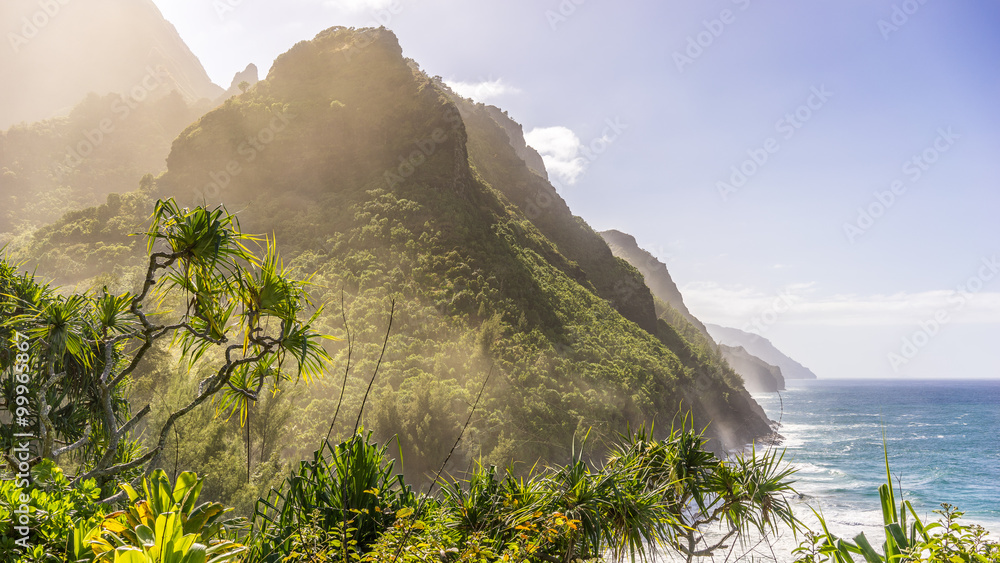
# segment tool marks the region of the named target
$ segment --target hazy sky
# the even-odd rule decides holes
[[[742,0],[617,1],[599,0],[284,0],[154,0],[218,83],[227,88],[234,73],[253,61],[264,75],[277,55],[326,27],[384,25],[397,33],[405,55],[475,99],[499,105],[524,126],[529,142],[544,154],[550,173],[573,210],[598,230],[616,228],[636,235],[639,243],[666,262],[693,312],[705,321],[758,331],[823,377],[1000,377],[1000,109],[1000,3],[981,0],[814,0],[809,2]]]

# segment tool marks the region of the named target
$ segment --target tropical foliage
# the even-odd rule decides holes
[[[10,410],[27,396],[32,430],[40,437],[41,447],[35,462],[67,456],[77,469],[73,483],[95,478],[101,486],[117,474],[133,475],[151,465],[162,452],[174,423],[206,400],[219,395],[218,409],[243,416],[265,387],[293,378],[308,378],[322,374],[329,357],[321,343],[323,338],[303,315],[309,303],[303,283],[288,278],[272,242],[267,239],[263,258],[258,258],[247,245],[258,240],[239,232],[237,220],[222,208],[185,210],[169,199],[157,203],[147,235],[148,266],[138,292],[110,293],[106,288],[98,292],[65,296],[27,274],[18,274],[13,264],[0,262],[0,334],[6,341],[29,342],[28,350],[0,352],[0,368],[10,374],[17,359],[19,374],[27,364],[27,383],[17,388],[14,378],[4,379],[4,405]],[[200,382],[194,397],[172,412],[156,429],[147,429],[157,438],[143,446],[132,436],[139,424],[149,424],[150,404],[133,411],[124,394],[133,374],[158,340],[172,338],[183,362],[192,367],[212,351],[214,370]],[[14,425],[5,425],[4,449],[14,444]],[[156,305],[172,298],[179,305],[178,310],[157,310]]]
[[[327,442],[314,455],[312,460],[300,462],[298,471],[287,479],[284,485],[258,501],[253,521],[256,533],[252,556],[263,561],[277,560],[277,554],[288,555],[296,550],[291,547],[294,538],[303,539],[296,533],[301,525],[317,526],[325,530],[337,529],[341,534],[336,547],[346,550],[348,545],[368,546],[394,521],[396,512],[407,506],[414,507],[414,494],[399,475],[393,473],[393,462],[386,454],[387,446],[374,443],[364,436],[358,434],[349,440],[334,447]]]
[[[60,469],[49,459],[32,467],[30,484],[13,480],[0,480],[0,562],[11,563],[19,560],[35,563],[64,561],[74,542],[102,520],[106,508],[99,503],[101,492],[92,479],[72,485]],[[15,530],[14,526],[22,526],[30,531],[26,541],[32,549],[20,559],[21,549],[14,541],[24,536]],[[22,524],[20,511],[22,504],[27,506],[26,522]],[[22,502],[21,494],[27,495],[30,500],[26,503]]]
[[[780,455],[750,453],[727,462],[704,450],[705,438],[685,424],[657,440],[647,428],[623,435],[607,462],[598,467],[584,461],[577,449],[569,463],[519,477],[509,470],[500,473],[495,466],[477,465],[466,478],[441,479],[439,493],[416,496],[388,460],[385,447],[360,434],[335,447],[326,445],[279,489],[258,504],[250,540],[252,561],[309,560],[349,561],[352,557],[367,561],[390,560],[389,554],[403,555],[400,561],[422,561],[421,555],[448,553],[462,561],[569,561],[599,557],[608,552],[615,556],[648,559],[654,549],[673,549],[692,558],[711,555],[723,542],[708,544],[700,534],[717,522],[724,522],[731,530],[724,541],[736,534],[776,532],[779,525],[798,527],[786,497],[791,491],[789,470],[781,466]]]
[[[862,531],[852,541],[840,538],[831,532],[821,513],[816,512],[823,533],[807,532],[803,542],[795,551],[797,563],[852,563],[857,560],[869,563],[1000,563],[1000,544],[989,539],[987,531],[978,525],[965,525],[959,522],[963,514],[950,504],[943,502],[941,510],[933,511],[940,516],[938,521],[925,524],[909,501],[901,499],[902,491],[894,492],[888,459],[888,449],[884,442],[886,483],[879,486],[878,490],[884,527],[884,539],[879,553]]]
[[[159,563],[204,563],[208,561],[224,563],[236,560],[246,548],[222,536],[236,528],[239,524],[225,518],[230,510],[217,503],[208,502],[197,504],[203,481],[191,472],[183,472],[172,485],[163,470],[156,470],[150,477],[143,479],[143,498],[128,484],[121,485],[128,496],[127,509],[108,514],[100,524],[85,534],[74,546],[74,560],[92,560],[96,563],[110,563],[120,561]]]

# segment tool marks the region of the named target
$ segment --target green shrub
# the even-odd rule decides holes
[[[288,478],[280,489],[259,500],[253,516],[253,536],[250,559],[254,561],[275,561],[292,553],[296,541],[301,543],[304,539],[299,531],[305,525],[319,525],[324,530],[340,529],[343,550],[350,544],[362,550],[392,525],[399,509],[416,507],[414,494],[393,469],[393,462],[386,453],[387,447],[373,442],[370,433],[366,436],[359,433],[336,447],[326,441],[323,447],[315,452],[312,461],[301,461],[298,471]]]
[[[87,534],[88,540],[75,555],[102,563],[118,562],[121,558],[127,561],[158,563],[203,563],[208,560],[218,563],[234,561],[246,548],[223,536],[241,523],[225,519],[232,509],[213,502],[196,504],[204,481],[191,472],[181,473],[172,485],[164,470],[157,470],[143,480],[144,499],[128,484],[121,485],[130,500],[127,509],[107,515],[102,522]]]
[[[248,561],[487,561],[570,561],[599,557],[610,551],[614,556],[647,559],[653,546],[669,546],[688,556],[709,555],[721,546],[705,544],[701,530],[720,521],[730,529],[725,539],[753,530],[764,534],[783,523],[798,526],[783,495],[790,490],[789,470],[782,465],[781,455],[752,453],[725,462],[704,449],[706,439],[687,424],[658,439],[644,428],[623,436],[606,464],[592,466],[575,447],[570,463],[517,478],[511,470],[499,476],[496,467],[479,465],[464,479],[445,479],[440,493],[417,500],[386,456],[386,447],[361,434],[333,448],[328,442],[285,483],[281,490],[258,502]]]
[[[100,521],[104,508],[99,504],[100,490],[92,479],[73,487],[52,460],[44,460],[32,469],[33,484],[29,487],[23,487],[15,480],[0,480],[0,561],[7,563],[17,561],[47,562],[52,561],[64,561],[75,536],[79,536],[79,531],[74,531],[81,522],[85,530]],[[25,491],[29,497],[28,506],[29,510],[27,526],[30,530],[28,542],[32,549],[26,554],[14,542],[21,537],[14,528],[21,525],[15,512],[21,505],[20,498]]]

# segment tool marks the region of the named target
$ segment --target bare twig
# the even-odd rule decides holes
[[[346,366],[340,396],[338,400],[337,407],[324,442],[328,442],[335,426],[341,407],[346,388],[351,362],[353,348],[353,344],[344,301],[344,292],[341,288],[341,300],[342,316],[345,328],[348,348]]]
[[[455,442],[428,488],[428,491],[420,501],[414,515],[414,520],[419,519],[427,499],[429,498],[435,484],[438,483],[447,464],[457,447],[471,421],[472,417],[476,410],[480,401],[486,386],[493,372],[494,367],[492,364],[480,389],[475,402],[470,410],[468,418]],[[397,561],[400,554],[414,528],[412,525],[407,527],[407,532],[403,537],[395,553],[392,562]]]
[[[394,316],[395,303],[395,299],[392,299],[389,319],[385,337],[380,355],[371,379],[358,411],[356,423],[352,435],[356,434],[361,421],[362,415],[370,392],[385,354]]]

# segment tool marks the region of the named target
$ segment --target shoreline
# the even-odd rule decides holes
[[[880,534],[882,526],[876,488],[885,482],[882,435],[884,430],[895,489],[902,485],[902,498],[911,501],[924,522],[935,521],[941,501],[950,503],[965,513],[960,523],[978,525],[989,531],[994,541],[1000,541],[1000,511],[990,499],[1000,498],[1000,468],[996,437],[1000,431],[1000,418],[995,413],[1000,396],[1000,379],[986,378],[901,380],[844,378],[815,380],[787,380],[785,392],[753,395],[770,416],[781,420],[775,427],[784,439],[773,446],[786,448],[785,461],[797,469],[795,487],[807,503],[823,509],[826,516],[846,528],[848,538],[857,533],[851,526],[875,526]],[[856,518],[870,512],[880,517]]]

